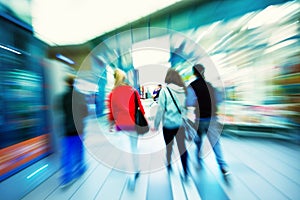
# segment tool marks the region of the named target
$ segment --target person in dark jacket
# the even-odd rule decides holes
[[[224,159],[221,147],[220,140],[219,142],[221,131],[220,133],[219,125],[221,125],[217,122],[216,113],[217,111],[216,92],[211,84],[205,80],[204,75],[205,70],[204,66],[200,64],[193,65],[193,72],[197,79],[190,83],[187,89],[187,106],[191,106],[195,107],[195,111],[196,123],[199,123],[198,130],[197,129],[198,136],[195,140],[196,147],[196,157],[198,162],[200,163],[199,153],[201,149],[202,144],[202,140],[203,134],[207,133],[207,137],[212,147],[216,157],[217,162],[222,173],[225,175],[229,174],[228,166]]]
[[[153,92],[153,96],[154,94],[153,99],[155,101],[157,101],[159,97],[159,94],[162,88],[162,85],[160,84],[158,84],[158,86]]]
[[[88,114],[87,106],[85,100],[84,95],[80,93],[73,87],[75,78],[75,76],[69,75],[65,80],[67,87],[66,91],[62,96],[62,110],[64,114],[64,136],[62,142],[62,149],[63,147],[62,156],[62,172],[61,183],[64,187],[66,185],[76,178],[80,176],[85,172],[86,168],[84,161],[83,154],[84,154],[83,147],[82,138],[84,126],[84,119]]]

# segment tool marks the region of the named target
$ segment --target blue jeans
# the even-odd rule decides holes
[[[195,143],[197,148],[196,152],[198,156],[199,153],[203,142],[203,134],[207,134],[207,137],[212,147],[218,164],[221,169],[227,167],[227,163],[225,162],[221,147],[220,141],[220,137],[222,130],[222,128],[215,117],[211,117],[213,118],[202,118],[198,120],[199,124],[198,131],[197,129],[198,136],[199,137],[195,138]]]
[[[78,135],[76,136],[65,136],[62,141],[62,148],[63,148],[61,161],[62,165],[62,183],[64,184],[70,182],[71,180],[80,176],[85,172],[86,168],[84,161],[83,150],[83,144],[81,139]]]
[[[130,145],[128,149],[130,152],[130,154],[127,160],[127,166],[126,166],[128,171],[132,171],[132,172],[136,173],[140,170],[139,167],[139,160],[138,143],[138,135],[136,131],[123,131],[127,136],[127,143]]]

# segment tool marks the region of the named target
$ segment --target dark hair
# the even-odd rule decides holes
[[[73,86],[73,85],[75,81],[75,76],[73,75],[68,75],[65,79],[65,81],[68,85]]]
[[[196,77],[204,76],[205,69],[203,65],[201,64],[197,64],[193,66],[193,71],[194,75],[198,76]]]

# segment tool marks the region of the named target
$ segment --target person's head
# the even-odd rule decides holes
[[[197,77],[203,77],[204,79],[204,74],[205,70],[204,66],[201,64],[197,64],[193,66],[193,74]]]
[[[171,83],[179,86],[184,88],[186,91],[186,87],[185,84],[182,79],[182,78],[179,73],[175,70],[170,68],[171,69],[168,69],[165,79],[165,83],[170,84],[171,84]]]
[[[75,81],[76,76],[72,74],[68,74],[65,78],[64,80],[67,86],[73,86]]]
[[[126,76],[125,72],[119,69],[115,69],[114,74],[115,83],[114,81],[114,87],[117,87],[121,85],[125,85]]]
[[[162,87],[162,85],[160,84],[158,84],[158,88],[161,89]]]

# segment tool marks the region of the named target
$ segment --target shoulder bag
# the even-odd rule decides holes
[[[140,107],[138,102],[137,93],[136,91],[134,92],[135,96],[135,128],[138,134],[144,134],[148,132],[149,130],[149,126],[147,121],[143,113],[141,112]]]

